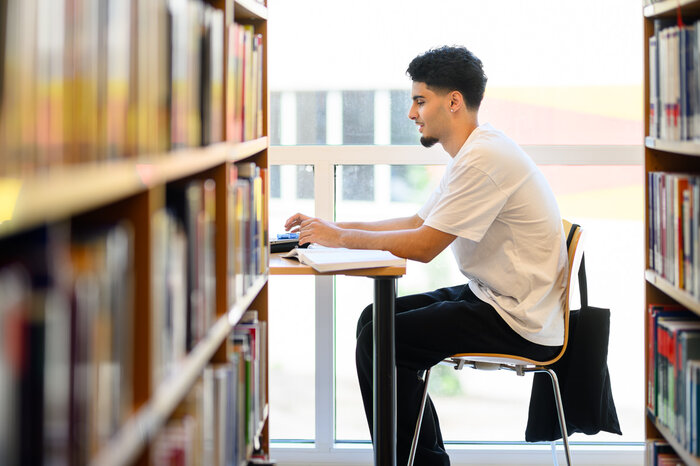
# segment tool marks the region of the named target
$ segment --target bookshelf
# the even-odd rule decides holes
[[[267,389],[267,344],[269,249],[267,242],[268,188],[267,8],[263,1],[249,0],[9,0],[0,4],[0,331],[8,344],[0,348],[0,464],[58,463],[107,465],[214,464],[246,465],[253,458],[264,461],[269,453]]]
[[[697,157],[700,156],[700,143],[692,141],[670,141],[647,137],[645,140],[645,146],[649,148],[670,153]]]
[[[675,455],[686,464],[700,465],[700,453],[696,445],[698,419],[695,409],[696,374],[689,361],[698,358],[692,356],[686,336],[691,335],[690,324],[675,333],[663,328],[671,320],[696,323],[700,314],[700,266],[698,260],[698,178],[700,171],[700,134],[695,117],[700,111],[700,67],[697,62],[700,0],[668,0],[664,1],[645,1],[643,6],[645,53],[645,174],[646,178],[645,203],[645,397],[647,464],[656,464],[658,454]],[[670,357],[669,351],[676,351],[678,356]],[[679,17],[685,26],[679,28]]]

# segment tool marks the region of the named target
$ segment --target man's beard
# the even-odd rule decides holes
[[[436,144],[436,143],[440,141],[436,138],[434,137],[426,137],[422,136],[420,139],[420,142],[424,147],[429,148]]]

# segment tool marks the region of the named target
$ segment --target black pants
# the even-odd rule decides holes
[[[396,298],[395,335],[397,380],[397,466],[406,466],[423,390],[422,373],[450,355],[465,352],[489,352],[514,354],[545,361],[557,354],[560,348],[535,344],[521,337],[510,328],[490,305],[478,299],[466,284],[425,293]],[[366,414],[371,432],[373,424],[373,375],[372,304],[362,312],[358,322],[356,357],[358,376]],[[416,466],[449,465],[449,458],[445,451],[438,420],[432,401],[428,398],[419,438],[415,461]]]

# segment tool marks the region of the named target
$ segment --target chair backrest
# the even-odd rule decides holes
[[[579,225],[573,224],[567,220],[563,220],[563,228],[564,234],[567,239],[568,265],[568,275],[564,300],[564,342],[561,351],[552,359],[545,361],[538,361],[512,355],[488,353],[465,353],[454,355],[451,358],[456,358],[474,361],[499,363],[514,364],[525,364],[541,366],[548,366],[559,360],[565,354],[569,339],[570,301],[572,290],[572,281],[577,274],[580,266],[583,255],[583,250],[581,240],[583,231]]]

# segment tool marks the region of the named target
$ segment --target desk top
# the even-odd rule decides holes
[[[406,272],[405,259],[403,267],[395,266],[358,269],[324,273],[317,272],[312,267],[300,264],[297,260],[281,258],[282,253],[274,253],[270,255],[269,270],[270,275],[338,275],[361,276],[373,277],[378,276],[403,276]]]

